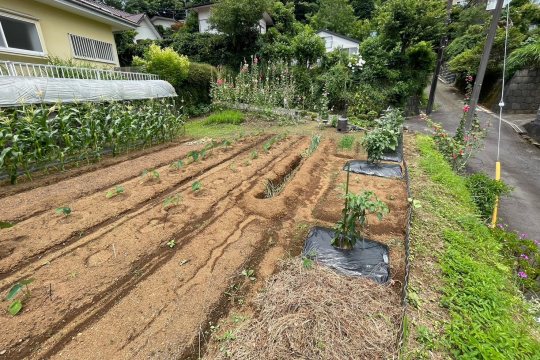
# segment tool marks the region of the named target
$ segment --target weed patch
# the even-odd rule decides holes
[[[243,114],[239,111],[231,110],[223,110],[225,111],[218,112],[208,116],[204,122],[205,125],[224,124],[229,124],[238,125],[244,122],[245,118]]]
[[[496,359],[532,359],[540,353],[540,344],[534,335],[535,324],[527,311],[515,284],[511,267],[506,265],[501,249],[501,245],[490,229],[485,226],[480,217],[466,184],[466,180],[453,172],[451,166],[435,148],[433,140],[426,136],[418,136],[417,143],[421,156],[419,160],[420,174],[412,173],[414,182],[416,176],[426,175],[428,179],[422,192],[415,194],[421,202],[433,210],[433,227],[438,232],[432,236],[441,236],[445,243],[445,248],[439,260],[442,271],[444,283],[441,305],[449,310],[450,321],[446,324],[442,338],[436,340],[424,329],[417,329],[417,340],[429,344],[428,348],[440,346],[455,358]]]

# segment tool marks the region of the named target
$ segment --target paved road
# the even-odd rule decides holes
[[[500,158],[502,170],[502,179],[508,184],[515,188],[509,197],[502,198],[499,216],[501,222],[509,224],[511,229],[528,234],[530,238],[540,240],[540,150],[520,137],[509,124],[503,122],[502,126]],[[462,113],[462,97],[456,89],[439,81],[436,94],[435,109],[432,115],[433,120],[441,123],[447,131],[455,132]],[[482,111],[478,113],[482,124],[489,127],[484,147],[469,163],[467,171],[472,172],[483,171],[493,177],[497,152],[498,120],[497,116]],[[414,118],[407,121],[408,129],[424,132],[430,131],[419,118]],[[510,116],[502,116],[507,120],[513,118]]]

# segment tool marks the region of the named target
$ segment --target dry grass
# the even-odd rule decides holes
[[[379,285],[368,279],[345,277],[323,267],[315,266],[311,269],[304,269],[301,260],[295,259],[281,263],[281,270],[268,281],[266,290],[260,294],[255,302],[259,311],[255,318],[245,323],[234,333],[235,338],[222,346],[222,352],[218,358],[249,359],[386,359],[395,357],[399,326],[400,305],[399,296],[390,287]]]

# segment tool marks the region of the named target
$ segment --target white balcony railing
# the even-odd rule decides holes
[[[152,74],[132,72],[128,72],[109,70],[51,65],[36,64],[7,61],[0,61],[0,76],[25,77],[54,78],[79,79],[108,80],[159,80],[159,76]]]

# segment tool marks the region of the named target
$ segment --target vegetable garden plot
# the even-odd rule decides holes
[[[57,202],[53,191],[50,198],[39,188],[12,195],[10,202],[39,193],[43,199],[35,203],[44,210],[27,217],[10,228],[0,230],[0,247],[10,249],[0,259],[0,291],[4,294],[21,279],[35,279],[30,285],[31,296],[23,301],[23,308],[17,316],[0,313],[0,326],[7,330],[0,340],[0,349],[5,349],[8,358],[89,358],[146,358],[150,357],[183,358],[198,354],[199,334],[209,331],[209,322],[215,323],[231,307],[231,287],[242,279],[255,286],[271,275],[278,259],[291,251],[299,255],[302,240],[290,240],[300,222],[331,224],[312,217],[313,210],[333,182],[331,175],[344,160],[327,156],[334,144],[325,139],[309,152],[314,140],[304,137],[267,137],[247,138],[228,147],[217,147],[197,159],[181,151],[183,163],[161,165],[159,157],[151,158],[154,162],[144,178],[137,175],[119,182],[105,182],[90,191],[77,191],[75,195]],[[257,198],[268,178],[277,178],[289,171],[300,155],[301,159],[294,174],[276,197]],[[84,174],[68,180],[73,189],[82,189],[90,174]],[[132,160],[114,166],[117,171],[131,167]],[[70,207],[69,215],[55,213],[56,207]],[[118,193],[115,186],[122,186],[124,191]],[[245,303],[249,302],[249,294],[245,294]],[[241,273],[250,273],[251,280]]]
[[[406,182],[398,180],[355,174],[351,172],[349,186],[349,191],[353,193],[359,193],[365,190],[373,191],[378,198],[387,204],[389,211],[380,222],[375,215],[368,215],[368,223],[366,236],[370,239],[388,246],[390,251],[389,255],[390,275],[392,279],[403,279],[405,270],[405,264],[404,245],[408,210]],[[326,189],[313,210],[313,217],[320,221],[324,221],[332,225],[336,224],[342,217],[344,186],[346,179],[347,171],[341,171],[341,163],[332,176],[332,181]]]

